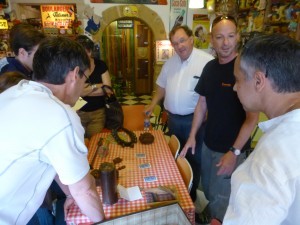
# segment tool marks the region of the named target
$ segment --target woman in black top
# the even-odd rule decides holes
[[[105,109],[104,94],[102,88],[103,85],[111,86],[111,79],[108,70],[108,68],[104,61],[94,58],[93,56],[94,42],[85,35],[80,35],[76,37],[76,41],[80,43],[85,49],[90,59],[91,65],[90,71],[92,71],[86,82],[87,83],[85,87],[82,92],[81,97],[87,102],[78,112],[79,117],[80,115],[82,125],[85,129],[85,137],[90,138],[93,134],[98,133],[104,128],[105,122]]]

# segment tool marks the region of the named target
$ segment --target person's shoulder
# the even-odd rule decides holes
[[[165,60],[164,66],[172,64],[170,65],[173,65],[175,63],[181,62],[181,60],[179,56],[175,53],[175,54],[166,61]]]
[[[214,66],[218,65],[218,60],[215,58],[212,59],[207,63],[205,67],[216,67]]]
[[[211,60],[214,59],[214,56],[209,53],[205,51],[200,49],[194,48],[194,50],[192,51],[196,52],[194,53],[202,57],[203,58],[204,57]]]
[[[94,58],[94,61],[98,63],[104,63],[105,65],[105,63],[102,59],[96,58]]]
[[[5,57],[1,59],[0,60],[0,74],[5,73],[3,72],[7,72],[5,71],[5,67],[7,67],[8,63],[8,61],[6,57]]]
[[[5,72],[10,72],[18,70],[16,68],[16,62],[15,64],[16,59],[12,58],[5,57],[0,60],[0,72],[1,74]]]
[[[100,59],[94,58],[95,64],[97,64],[101,66],[107,67],[107,64],[105,63],[106,62]]]
[[[204,67],[203,66],[203,71],[201,76],[203,80],[204,79],[208,77],[212,77],[210,76],[212,72],[216,70],[218,63],[217,65],[217,60],[215,59],[211,59],[213,60],[208,61]]]

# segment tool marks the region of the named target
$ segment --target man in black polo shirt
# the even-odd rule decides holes
[[[195,135],[203,120],[207,117],[204,140],[202,148],[201,165],[201,183],[206,197],[209,201],[209,208],[212,218],[216,218],[222,221],[228,205],[230,193],[230,178],[233,171],[238,165],[244,161],[244,150],[250,147],[250,136],[252,131],[256,125],[258,118],[258,114],[245,112],[233,88],[235,81],[233,72],[234,64],[237,54],[236,50],[238,38],[237,25],[234,17],[224,16],[220,16],[213,21],[211,38],[213,46],[216,51],[218,57],[206,64],[195,90],[200,96],[198,103],[195,110],[192,127],[188,141],[182,151],[181,156],[184,156],[191,147],[193,153],[197,139]]]

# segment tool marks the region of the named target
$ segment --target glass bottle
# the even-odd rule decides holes
[[[175,22],[173,28],[177,26],[178,26],[182,25],[184,17],[185,11],[186,10],[182,9],[180,15],[179,14],[175,20]]]
[[[150,129],[150,117],[149,112],[145,112],[144,125],[144,131],[149,131]]]

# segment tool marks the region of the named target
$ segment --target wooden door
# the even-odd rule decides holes
[[[135,66],[136,64],[135,73],[135,92],[137,95],[144,94],[151,94],[152,90],[153,76],[153,52],[152,33],[149,27],[141,22],[135,20],[135,39],[136,37],[135,46]]]

